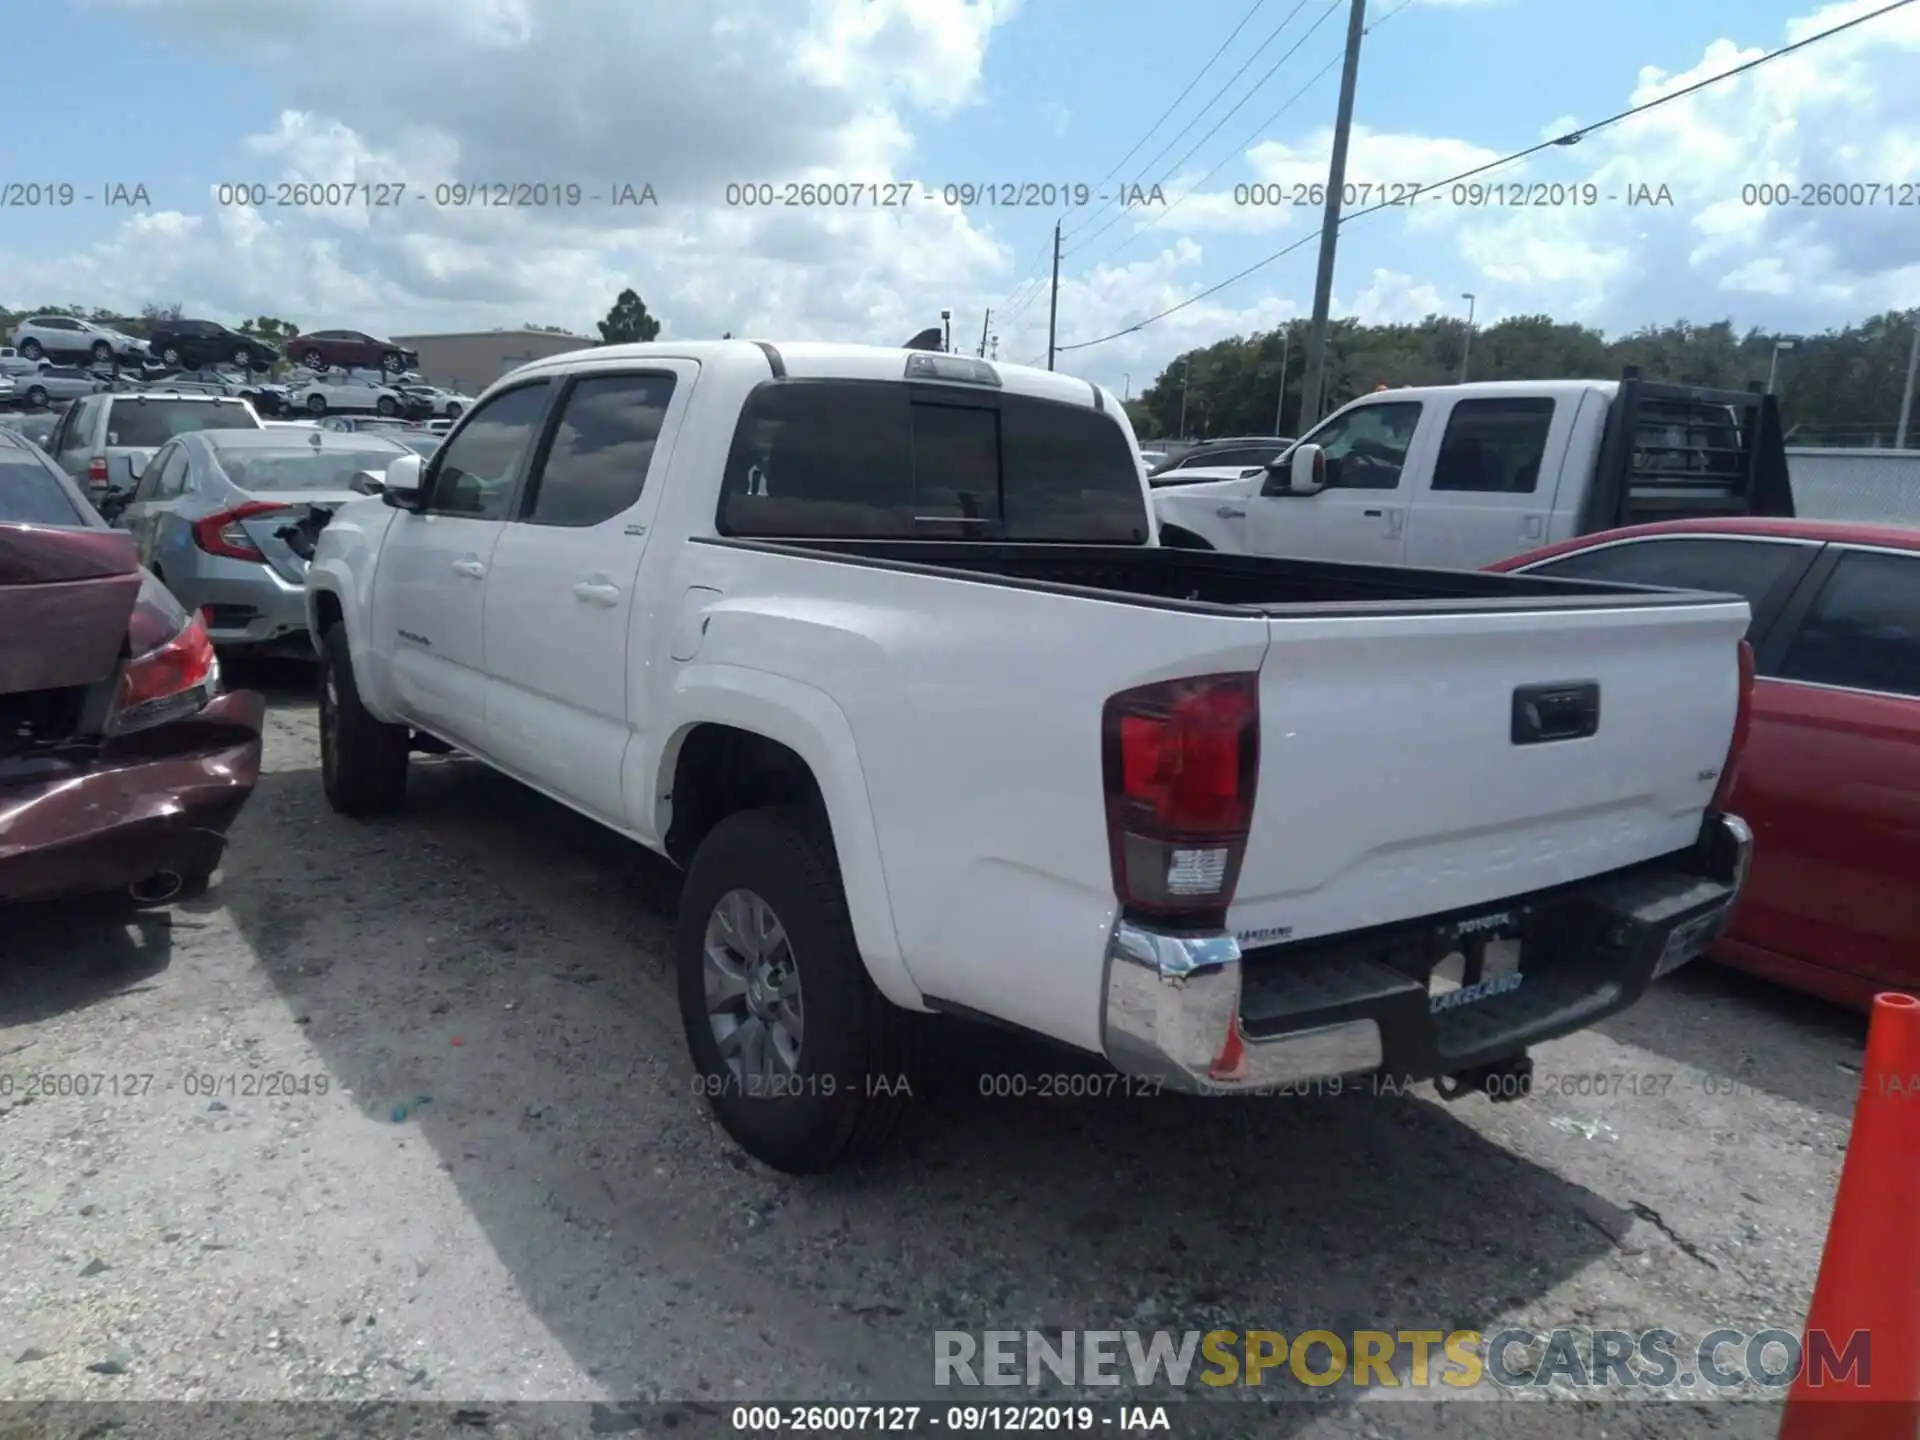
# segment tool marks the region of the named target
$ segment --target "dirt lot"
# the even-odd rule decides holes
[[[243,675],[273,694],[267,769],[211,896],[130,920],[110,905],[33,908],[0,930],[0,1269],[0,1400],[450,1402],[466,1410],[377,1412],[439,1418],[470,1436],[502,1420],[504,1402],[599,1402],[540,1414],[587,1431],[659,1429],[675,1416],[622,1417],[625,1402],[690,1401],[711,1420],[744,1399],[932,1398],[932,1332],[994,1328],[1553,1329],[1799,1328],[1838,1171],[1864,1030],[1858,1018],[1697,966],[1633,1012],[1538,1053],[1545,1088],[1574,1073],[1612,1076],[1610,1096],[1551,1093],[1506,1107],[1413,1096],[1251,1101],[983,1098],[983,1075],[1054,1073],[1063,1062],[959,1029],[940,1039],[937,1083],[896,1153],[855,1172],[798,1183],[748,1162],[711,1124],[689,1081],[664,955],[677,889],[672,868],[539,797],[460,759],[419,763],[406,816],[365,825],[334,817],[320,794],[314,717],[299,667]],[[1269,1435],[1772,1435],[1766,1405],[1365,1404],[1349,1385],[1234,1417],[1241,1431]],[[33,1074],[113,1076],[108,1094],[23,1097]]]

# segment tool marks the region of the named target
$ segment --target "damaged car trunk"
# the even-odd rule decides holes
[[[0,902],[126,889],[143,901],[163,901],[205,886],[224,850],[226,830],[258,782],[264,702],[257,693],[226,691],[204,626],[139,565],[131,535],[106,528],[69,480],[38,454],[0,441]]]

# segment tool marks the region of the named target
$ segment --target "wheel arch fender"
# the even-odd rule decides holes
[[[732,666],[694,664],[684,667],[671,692],[671,718],[662,728],[665,738],[644,777],[652,789],[628,793],[650,795],[650,809],[642,816],[662,842],[672,826],[672,792],[682,751],[689,737],[703,725],[719,725],[746,732],[787,747],[808,767],[824,805],[856,943],[874,984],[889,1001],[910,1009],[927,1008],[904,960],[892,912],[880,844],[852,726],[838,704],[823,691],[788,677]]]
[[[387,664],[372,641],[370,623],[369,586],[356,581],[351,565],[341,556],[316,555],[306,578],[305,605],[310,639],[317,655],[322,653],[322,638],[328,629],[343,625],[349,637],[348,651],[353,668],[355,685],[365,709],[381,722],[396,723],[399,718],[393,704]]]

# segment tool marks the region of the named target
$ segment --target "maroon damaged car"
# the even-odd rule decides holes
[[[217,659],[202,623],[138,565],[131,535],[108,528],[67,477],[39,451],[10,432],[0,431],[0,903],[123,890],[142,903],[160,903],[204,890],[221,858],[229,826],[258,784],[265,702],[257,692],[223,690]]]

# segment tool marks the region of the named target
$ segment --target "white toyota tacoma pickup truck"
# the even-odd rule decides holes
[[[1621,1009],[1714,938],[1743,880],[1750,836],[1722,809],[1752,686],[1739,598],[1540,578],[1214,554],[1159,547],[1135,440],[1117,398],[1084,380],[947,354],[836,345],[726,341],[613,346],[536,361],[490,386],[430,460],[395,459],[381,490],[288,528],[312,552],[307,603],[322,662],[322,780],[336,810],[369,816],[402,803],[412,749],[464,751],[686,867],[675,954],[686,1040],[722,1123],[752,1154],[789,1171],[819,1170],[879,1140],[900,1111],[918,1011],[989,1018],[1076,1048],[1148,1083],[1219,1093],[1365,1073],[1509,1093],[1531,1046]]]

